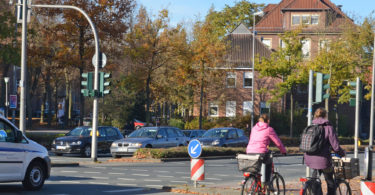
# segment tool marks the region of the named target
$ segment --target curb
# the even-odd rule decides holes
[[[76,167],[80,166],[80,163],[76,162],[74,163],[51,163],[51,167]]]

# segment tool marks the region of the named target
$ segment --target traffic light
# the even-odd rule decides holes
[[[93,73],[91,72],[87,72],[89,73],[82,73],[82,79],[81,84],[83,89],[81,89],[81,93],[86,97],[91,96],[92,98],[93,94]],[[82,80],[85,79],[87,80]]]
[[[357,89],[358,87],[358,93],[359,101],[363,100],[362,99],[362,83],[358,78],[358,82],[359,86],[357,86],[357,82],[353,81],[348,82],[348,86],[353,87],[355,88],[351,88],[349,92],[350,96],[349,103],[350,106],[356,106]]]
[[[316,77],[316,93],[315,102],[319,103],[323,101],[323,99],[328,99],[330,95],[328,91],[330,87],[330,85],[328,82],[328,81],[330,78],[330,74],[325,74],[317,72]]]
[[[104,97],[104,95],[110,94],[110,91],[109,86],[110,88],[111,82],[107,79],[111,78],[111,74],[110,73],[100,72],[99,73],[99,95],[100,97]]]

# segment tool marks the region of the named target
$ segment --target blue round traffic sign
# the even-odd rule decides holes
[[[191,140],[188,146],[188,152],[191,158],[197,158],[201,155],[202,151],[202,147],[200,142],[198,140],[194,139],[195,140]]]

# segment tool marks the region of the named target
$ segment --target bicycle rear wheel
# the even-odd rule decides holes
[[[269,188],[270,188],[269,190],[270,194],[279,195],[285,195],[286,192],[285,187],[285,182],[282,176],[278,173],[274,173],[273,178],[272,176],[271,182]]]
[[[351,189],[349,183],[344,180],[340,180],[342,181],[336,181],[337,183],[336,191],[336,195],[351,195],[352,193],[351,194]]]
[[[304,185],[302,189],[302,193],[300,194],[305,195],[314,195],[313,190],[313,186],[312,182],[308,181],[304,183]]]
[[[250,175],[250,176],[245,182],[242,186],[241,191],[241,195],[257,195],[258,192],[256,191],[258,190],[257,187],[257,180],[255,176],[254,175]]]

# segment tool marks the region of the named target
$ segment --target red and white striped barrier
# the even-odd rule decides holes
[[[202,159],[191,159],[191,180],[195,181],[199,181],[204,180],[204,160]]]
[[[371,182],[361,181],[361,195],[374,195],[375,193],[375,182]]]

